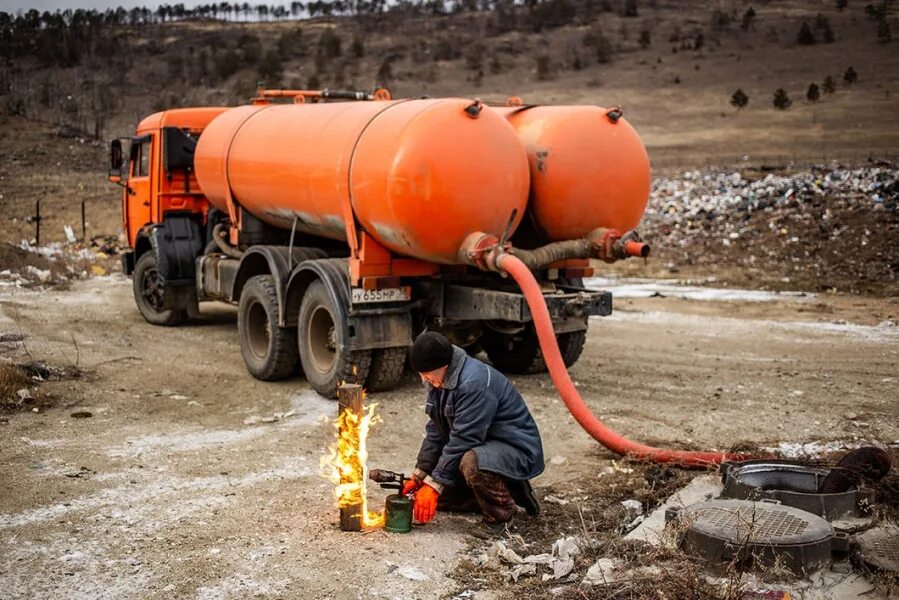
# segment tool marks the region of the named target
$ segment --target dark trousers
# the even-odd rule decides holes
[[[441,511],[454,512],[482,512],[487,523],[507,523],[516,512],[516,504],[510,492],[506,479],[499,475],[480,470],[474,450],[469,450],[461,458],[459,469],[464,481],[455,486],[447,487],[439,497],[437,509]]]

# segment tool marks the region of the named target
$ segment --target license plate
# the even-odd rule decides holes
[[[403,287],[401,288],[388,288],[371,290],[359,288],[352,288],[351,293],[351,300],[353,304],[366,303],[396,302],[407,301],[411,299],[411,287]]]

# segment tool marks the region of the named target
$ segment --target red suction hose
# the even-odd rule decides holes
[[[730,460],[746,460],[748,456],[716,452],[682,451],[656,448],[631,441],[607,427],[593,415],[580,396],[569,375],[563,361],[543,294],[532,273],[520,259],[508,254],[501,254],[496,261],[497,267],[512,276],[523,292],[533,317],[538,338],[550,376],[563,401],[577,422],[596,440],[613,452],[641,460],[660,463],[673,463],[692,468],[703,468]]]

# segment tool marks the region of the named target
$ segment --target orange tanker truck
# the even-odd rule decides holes
[[[500,267],[504,257],[516,257],[536,282],[533,294],[542,295],[565,366],[575,363],[583,349],[589,316],[611,314],[611,294],[585,288],[582,279],[593,274],[590,259],[612,260],[649,254],[634,230],[644,211],[651,183],[646,148],[619,110],[588,106],[538,106],[512,99],[505,106],[491,106],[472,99],[392,99],[385,89],[374,93],[296,90],[261,90],[248,106],[174,109],[153,114],[139,123],[126,157],[121,140],[112,141],[109,179],[123,186],[122,213],[130,251],[123,255],[123,272],[132,276],[136,306],[148,323],[175,326],[197,314],[199,301],[222,301],[237,305],[240,352],[251,375],[270,381],[302,371],[312,386],[324,396],[333,397],[340,382],[358,382],[375,392],[395,386],[403,374],[407,349],[415,335],[426,328],[439,331],[470,352],[484,350],[496,368],[513,373],[532,373],[547,369],[531,311],[519,287]]]

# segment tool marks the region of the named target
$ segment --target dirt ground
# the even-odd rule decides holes
[[[457,568],[481,542],[475,516],[445,515],[408,535],[339,532],[331,484],[318,475],[319,458],[334,436],[335,403],[318,397],[301,378],[275,383],[257,382],[246,373],[238,352],[235,310],[224,305],[204,304],[201,320],[180,328],[156,328],[144,322],[134,308],[129,281],[117,275],[76,282],[69,291],[3,290],[0,294],[0,333],[25,335],[24,342],[3,342],[5,358],[79,368],[80,378],[46,382],[38,388],[49,400],[37,412],[19,411],[0,418],[0,586],[6,597],[185,598],[255,597],[346,598],[512,598],[522,589],[466,576]],[[584,356],[571,370],[582,394],[605,423],[636,440],[666,446],[727,449],[736,445],[775,446],[782,442],[893,443],[899,440],[899,328],[881,322],[899,315],[899,299],[827,295],[763,302],[686,300],[668,297],[617,300],[614,316],[593,321]],[[538,422],[546,448],[547,470],[534,483],[540,499],[548,494],[580,500],[617,493],[602,476],[616,459],[578,428],[544,376],[514,377]],[[425,421],[422,387],[410,376],[397,391],[372,396],[383,419],[371,436],[369,466],[408,471],[412,467]],[[539,523],[548,540],[577,530],[579,523],[553,520],[554,506],[544,502],[548,514]],[[527,589],[537,597],[548,596],[559,582],[533,583]],[[384,491],[369,490],[371,507],[383,505]],[[258,420],[292,410],[294,415],[268,424]]]

